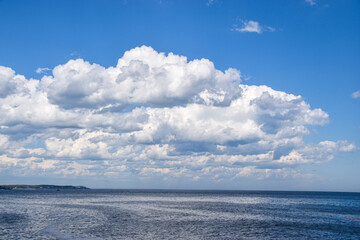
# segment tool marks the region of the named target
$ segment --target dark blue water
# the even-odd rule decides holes
[[[28,191],[14,190],[10,191],[0,190],[0,239],[360,239],[360,193],[327,193],[305,192],[211,191],[175,191],[121,190],[63,190],[58,192],[50,190]]]

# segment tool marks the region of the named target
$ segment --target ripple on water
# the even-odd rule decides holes
[[[45,191],[23,191],[0,194],[0,239],[153,239],[290,239],[304,239],[308,238],[327,239],[357,239],[360,234],[360,194],[348,195],[303,193],[295,194],[264,192],[235,192],[231,193],[217,192],[199,192],[133,191],[90,190],[86,191],[63,191],[59,192]]]

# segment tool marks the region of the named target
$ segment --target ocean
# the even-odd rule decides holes
[[[93,190],[0,190],[0,238],[5,240],[14,239],[119,239],[274,239],[360,239],[360,193],[297,192],[253,191],[199,191],[157,190]]]

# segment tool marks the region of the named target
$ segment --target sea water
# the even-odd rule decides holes
[[[245,191],[190,191],[146,190],[35,190],[0,190],[0,239],[144,239],[360,239],[360,193],[291,192]]]

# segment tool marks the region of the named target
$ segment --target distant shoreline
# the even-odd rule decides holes
[[[198,192],[207,193],[211,193],[215,192],[224,193],[268,193],[291,194],[299,194],[303,193],[314,194],[333,194],[331,193],[340,194],[360,194],[360,191],[332,191],[310,190],[255,190],[223,189],[175,189],[147,188],[90,188],[83,186],[61,185],[24,185],[18,184],[16,185],[0,185],[0,190],[84,190],[105,191],[109,191],[116,190],[114,191],[145,192],[167,192],[182,193],[180,192],[189,193],[200,193]]]
[[[89,189],[89,188],[82,186],[61,185],[0,185],[0,190],[51,190],[70,189]]]

